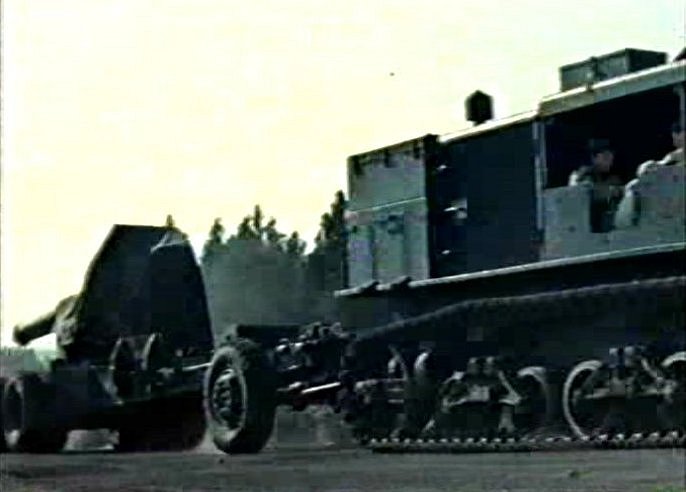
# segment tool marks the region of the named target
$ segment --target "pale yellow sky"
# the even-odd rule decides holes
[[[286,232],[296,229],[310,242],[337,189],[346,187],[345,158],[351,154],[427,133],[445,133],[463,128],[463,98],[478,87],[494,95],[497,117],[531,109],[541,96],[557,91],[558,66],[625,47],[663,50],[673,56],[683,46],[686,0],[578,0],[567,2],[540,0],[376,0],[317,1],[139,0],[5,0],[2,4],[2,334],[17,322],[34,318],[80,287],[88,262],[113,223],[161,224],[168,213],[200,244],[215,217],[221,217],[230,230],[259,202]]]

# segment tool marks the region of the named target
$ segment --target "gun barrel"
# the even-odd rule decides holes
[[[15,326],[13,332],[13,340],[18,344],[23,346],[34,340],[50,333],[54,330],[57,320],[69,314],[74,307],[78,298],[77,294],[66,298],[59,302],[55,309],[31,322],[26,324]]]
[[[44,315],[30,323],[15,326],[13,330],[13,340],[18,344],[23,346],[34,340],[50,333],[51,333],[56,317],[56,313],[54,309],[52,312]]]

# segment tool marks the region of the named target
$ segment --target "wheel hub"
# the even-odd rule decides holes
[[[223,420],[230,429],[235,429],[241,426],[243,418],[244,409],[242,389],[239,376],[237,372],[232,367],[228,367],[220,374],[214,384],[212,400],[213,410],[216,415]]]

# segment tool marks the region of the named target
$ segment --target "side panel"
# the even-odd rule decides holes
[[[545,191],[546,239],[541,259],[553,259],[657,245],[684,242],[686,237],[685,214],[686,171],[681,166],[669,166],[644,174],[630,184],[615,216],[615,229],[606,233],[592,233],[590,227],[590,189],[584,186],[553,188]]]
[[[428,243],[428,212],[426,192],[426,172],[434,151],[436,137],[427,136],[349,158],[349,211],[346,221],[349,234],[348,252],[349,264],[348,285],[355,286],[374,280],[385,282],[407,275],[415,279],[425,279],[429,277]]]
[[[177,230],[159,227],[116,225],[93,260],[85,278],[82,292],[73,303],[59,304],[65,309],[58,309],[53,329],[57,335],[58,342],[70,361],[90,360],[95,361],[106,360],[118,338],[128,336],[145,336],[154,331],[160,331],[172,348],[211,350],[212,341],[203,282],[190,245]]]
[[[466,154],[466,144],[458,143],[448,144],[443,149],[440,161],[429,181],[430,193],[431,221],[430,225],[431,245],[431,262],[432,278],[461,273],[467,271],[468,247],[467,240],[470,212],[469,207],[468,190],[470,185],[469,176],[469,165]]]
[[[362,154],[351,156],[348,161],[349,197],[348,208],[353,211],[359,211],[425,196],[425,157],[435,138],[428,136]]]
[[[444,225],[434,222],[434,230],[450,226],[451,234],[440,231],[436,233],[453,238],[452,248],[457,252],[455,264],[437,262],[435,277],[459,273],[476,271],[530,262],[538,260],[536,187],[535,144],[532,121],[493,132],[480,135],[461,141],[447,142],[445,152],[445,160],[448,167],[455,170],[449,187],[439,183],[434,184],[437,195],[435,216],[439,217],[452,204],[466,198],[467,216],[462,225],[448,222]]]
[[[382,282],[389,282],[400,277],[408,276],[415,280],[429,278],[427,227],[428,222],[426,200],[422,198],[375,208],[358,213],[352,213],[348,220],[349,240],[349,271],[351,285],[360,285],[373,279]]]
[[[375,277],[374,268],[374,231],[369,214],[357,213],[351,213],[347,219],[348,239],[348,281],[350,285],[358,285],[367,282]]]

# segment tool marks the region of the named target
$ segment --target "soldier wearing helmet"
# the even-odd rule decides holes
[[[608,140],[602,139],[592,139],[589,143],[590,165],[583,166],[576,170],[570,175],[569,182],[570,186],[582,185],[586,184],[592,186],[590,221],[592,232],[604,232],[610,230],[612,226],[614,212],[623,194],[623,187],[620,179],[611,172],[614,161],[614,151]]]
[[[593,184],[612,184],[616,185],[621,184],[620,180],[615,175],[611,174],[611,170],[614,163],[614,150],[607,139],[592,139],[588,146],[591,164],[583,166],[576,170],[570,175],[569,182],[570,186],[586,183]]]

